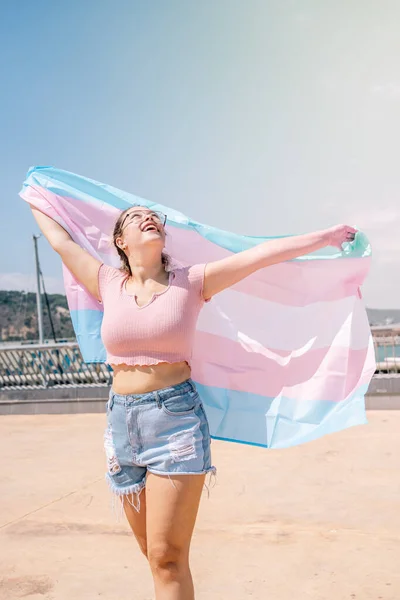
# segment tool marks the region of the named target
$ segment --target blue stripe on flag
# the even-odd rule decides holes
[[[347,399],[341,402],[296,400],[288,398],[270,398],[248,393],[196,384],[209,420],[211,434],[214,439],[243,443],[270,448],[282,448],[307,442],[328,434],[353,426],[367,423],[364,398],[369,386],[361,386]]]
[[[88,363],[104,363],[106,359],[106,351],[101,338],[100,330],[103,317],[103,312],[94,310],[84,309],[86,310],[71,310],[70,313],[72,322],[76,335],[77,339],[84,361]]]

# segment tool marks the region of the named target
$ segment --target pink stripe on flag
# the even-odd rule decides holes
[[[85,310],[93,310],[103,312],[103,305],[96,300],[87,290],[84,286],[77,281],[67,268],[63,264],[63,272],[65,288],[67,293],[68,306],[70,311]]]
[[[114,225],[121,211],[116,208],[100,202],[95,205],[77,200],[73,198],[68,198],[68,212],[74,222],[80,224],[82,232],[91,244],[98,249],[99,254],[106,256],[112,255],[117,257],[117,252],[113,246],[112,239],[112,234]],[[67,201],[64,198],[63,202]]]
[[[49,194],[52,199],[55,198],[54,194],[51,194],[44,189],[40,187],[29,186],[24,189],[23,193],[20,194],[23,199],[36,208],[49,216],[70,232],[69,228],[64,220],[60,216],[53,206],[49,201]]]
[[[369,352],[369,348],[354,350],[346,348],[320,348],[316,350],[309,350],[305,355],[290,359],[283,366],[271,357],[273,350],[268,350],[267,355],[247,351],[239,343],[207,333],[197,332],[192,363],[194,379],[198,382],[217,387],[252,393],[268,397],[277,397],[281,396],[301,400],[328,400],[338,402],[347,397],[357,386]]]

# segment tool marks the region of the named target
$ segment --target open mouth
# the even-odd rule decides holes
[[[158,232],[158,228],[153,224],[151,223],[147,223],[142,229],[143,232],[152,231]]]

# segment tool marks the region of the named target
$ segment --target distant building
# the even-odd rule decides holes
[[[378,325],[372,325],[371,328],[372,334],[374,338],[391,337],[391,338],[400,336],[400,323],[392,323],[394,324]]]

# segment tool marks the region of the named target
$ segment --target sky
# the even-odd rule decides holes
[[[359,0],[217,0],[117,0],[70,0],[64,3],[45,0],[0,0],[0,173],[2,182],[0,232],[0,289],[35,289],[32,234],[39,232],[26,204],[17,196],[28,168],[33,165],[51,165],[101,181],[176,209],[201,222],[242,234],[267,236],[302,233],[346,222],[363,230],[371,240],[373,251],[372,270],[364,286],[364,301],[372,308],[400,308],[400,166],[400,2]],[[63,290],[60,260],[43,238],[39,241],[40,259],[48,293]]]

